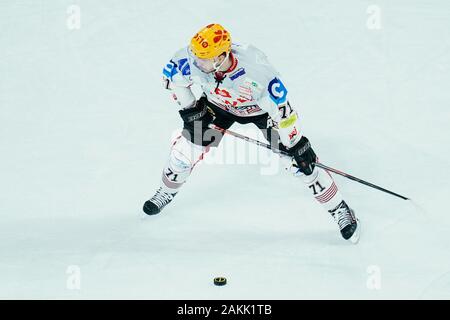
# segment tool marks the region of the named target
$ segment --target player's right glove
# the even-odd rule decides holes
[[[294,146],[287,151],[295,160],[298,166],[299,170],[306,175],[311,175],[314,169],[314,164],[317,160],[317,156],[313,150],[309,141],[304,135],[299,142]]]
[[[204,146],[209,145],[212,141],[204,141],[203,138],[205,134],[206,130],[208,130],[208,126],[214,119],[210,112],[208,112],[207,98],[203,95],[196,103],[194,106],[186,109],[180,110],[179,113],[184,122],[183,136],[195,144]]]

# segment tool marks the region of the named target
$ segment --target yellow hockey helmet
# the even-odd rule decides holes
[[[229,53],[231,50],[231,37],[228,31],[223,28],[220,24],[210,24],[202,29],[191,39],[190,48],[193,54],[197,57],[201,59],[210,59],[218,56],[225,52],[225,53]]]

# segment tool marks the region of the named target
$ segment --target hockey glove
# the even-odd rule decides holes
[[[209,111],[208,113],[207,98],[203,96],[196,102],[195,106],[185,109],[179,111],[179,113],[184,122],[183,136],[195,144],[205,146],[211,143],[211,141],[203,141],[203,137],[208,129],[208,125],[213,122],[213,117]]]
[[[309,141],[304,135],[297,144],[288,150],[289,154],[294,158],[297,164],[300,171],[306,175],[311,175],[314,169],[314,164],[317,160],[317,156],[313,150]]]

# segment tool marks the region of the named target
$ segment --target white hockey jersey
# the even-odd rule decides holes
[[[166,89],[171,90],[173,98],[181,108],[187,108],[195,104],[196,99],[191,89],[192,84],[199,85],[209,101],[218,107],[238,117],[246,117],[259,115],[267,113],[275,126],[278,129],[281,141],[289,149],[301,139],[300,122],[297,112],[291,108],[288,99],[288,90],[280,79],[280,75],[268,61],[266,56],[263,52],[251,45],[232,44],[233,66],[225,73],[225,77],[219,84],[216,79],[214,73],[205,73],[195,66],[193,58],[188,46],[179,50],[163,69],[163,78]]]

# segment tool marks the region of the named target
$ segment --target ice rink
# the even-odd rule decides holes
[[[1,0],[0,11],[0,299],[433,299],[450,299],[450,289],[450,196],[450,2],[445,0],[309,1],[212,1]],[[285,172],[275,155],[229,137],[200,163],[173,203],[159,215],[142,219],[141,206],[157,189],[168,154],[171,136],[182,124],[176,107],[161,84],[162,68],[179,48],[186,46],[196,31],[212,22],[222,23],[231,33],[234,42],[251,43],[264,51],[283,76],[293,106],[300,111],[305,133],[322,162],[412,198],[415,204],[380,192],[335,175],[336,182],[362,222],[362,236],[357,246],[344,242],[331,216],[317,204],[302,181]],[[221,288],[213,285],[214,276],[226,276],[229,284]],[[248,126],[234,125],[231,129],[251,135]],[[257,154],[258,161],[238,157],[247,154]]]

